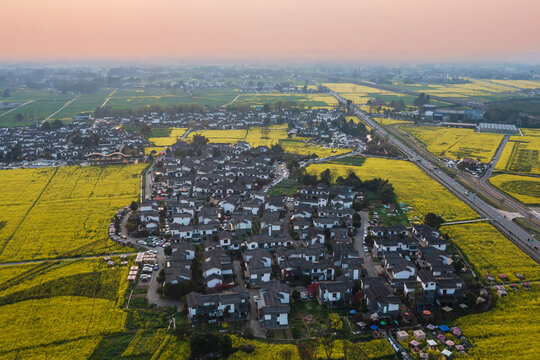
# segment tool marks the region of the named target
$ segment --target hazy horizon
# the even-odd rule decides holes
[[[182,1],[166,0],[107,1],[21,0],[4,4],[0,17],[0,36],[3,46],[0,56],[0,61],[79,61],[83,60],[148,61],[247,60],[283,61],[289,59],[300,61],[372,61],[396,62],[517,61],[532,62],[540,60],[540,41],[536,38],[540,31],[537,16],[540,12],[540,3],[530,0],[516,2],[472,0],[438,1],[416,0],[381,0],[376,2],[341,0],[332,2],[299,0],[292,2],[281,0]]]

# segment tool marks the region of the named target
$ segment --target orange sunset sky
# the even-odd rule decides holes
[[[310,0],[29,0],[0,0],[0,59],[18,60],[59,59],[199,58],[338,59],[376,59],[393,60],[482,58],[516,56],[540,52],[540,0],[515,0],[511,1],[491,0],[336,0],[330,1]]]

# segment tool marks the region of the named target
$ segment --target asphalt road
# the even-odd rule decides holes
[[[354,245],[355,250],[357,250],[361,259],[363,259],[364,263],[364,267],[366,270],[368,277],[377,277],[378,273],[375,267],[377,265],[371,260],[371,256],[367,253],[364,250],[365,245],[363,245],[364,233],[368,226],[369,218],[368,212],[364,211],[360,211],[361,219],[362,226],[357,231],[355,236]]]
[[[386,130],[359,110],[355,108],[355,115],[360,118],[373,129],[375,129],[378,133],[396,146],[408,159],[416,164],[430,176],[467,204],[481,215],[489,219],[491,223],[504,233],[519,247],[536,261],[540,263],[540,252],[536,249],[540,249],[540,243],[533,236],[503,215],[496,209],[471,193],[463,186],[451,178],[445,173],[436,169],[432,171],[433,165],[415,152]],[[347,102],[342,97],[335,93],[331,92],[332,95],[342,102]]]

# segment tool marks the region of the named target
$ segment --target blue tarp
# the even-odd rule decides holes
[[[373,330],[377,330],[378,328],[378,326],[376,325],[372,325],[371,328]]]
[[[439,328],[441,331],[446,332],[450,331],[449,327],[445,325],[440,325]]]

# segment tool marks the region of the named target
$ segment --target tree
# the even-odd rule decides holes
[[[209,141],[209,139],[204,136],[199,134],[195,134],[192,139],[192,144],[198,147],[206,146],[206,145]]]
[[[332,178],[331,174],[330,169],[327,168],[327,169],[322,172],[321,171],[320,177],[321,182],[324,183],[329,186],[331,183],[331,178]]]
[[[325,353],[328,360],[332,360],[332,355],[334,351],[334,337],[333,333],[326,332],[320,336],[318,340],[318,344],[322,347]]]
[[[166,246],[164,249],[164,254],[170,256],[172,253],[172,247],[170,246]]]
[[[445,222],[443,218],[439,215],[429,212],[431,213],[426,214],[424,218],[424,224],[428,225],[434,228],[439,229],[441,225]]]
[[[151,128],[147,124],[143,124],[140,129],[140,132],[143,137],[148,138],[150,137],[152,132]]]
[[[418,97],[414,99],[413,104],[413,105],[418,107],[419,108],[420,108],[429,103],[431,99],[430,100],[430,96],[423,93],[421,93]]]
[[[5,99],[6,98],[10,97],[10,92],[8,88],[7,88],[3,91],[2,95]]]
[[[64,124],[63,123],[61,120],[56,119],[51,122],[51,129],[53,130],[57,130],[63,127]]]
[[[231,339],[228,335],[222,334],[202,332],[195,332],[190,337],[190,341],[191,359],[201,359],[206,357],[206,355],[215,354],[219,358],[226,358],[232,351],[232,343]]]
[[[359,213],[355,212],[353,215],[353,226],[356,228],[360,228],[361,226],[361,217]]]
[[[139,207],[137,202],[136,201],[132,201],[130,205],[131,206],[129,206],[132,211],[136,211],[138,208]]]
[[[164,269],[161,269],[156,279],[158,282],[158,283],[162,284],[165,281],[166,277]]]
[[[297,348],[298,346],[298,352],[301,360],[313,360],[315,357],[315,351],[314,344],[310,341],[304,341],[299,343],[298,342]]]
[[[301,298],[301,295],[299,291],[298,290],[294,290],[292,293],[291,298],[292,296],[292,298],[295,302],[299,302]]]
[[[360,343],[356,344],[353,343],[347,340],[343,340],[342,344],[343,346],[344,359],[359,360],[369,359],[369,357],[363,350]]]
[[[337,331],[341,330],[343,326],[343,322],[341,318],[338,314],[334,313],[330,313],[328,316],[329,325],[331,330]]]
[[[21,113],[17,113],[14,117],[14,121],[17,122],[23,122],[24,120],[25,119],[23,114]]]
[[[268,137],[270,130],[269,128],[270,124],[270,119],[271,118],[267,117],[263,120],[263,127],[261,130],[261,134],[263,139],[268,139]]]

